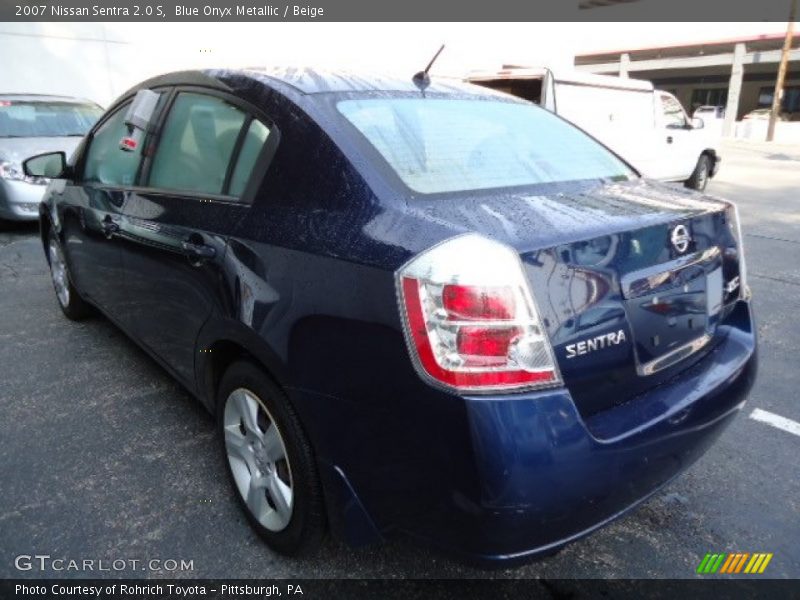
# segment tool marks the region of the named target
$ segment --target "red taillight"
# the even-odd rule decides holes
[[[497,366],[504,364],[512,343],[523,331],[517,327],[489,328],[474,326],[461,326],[457,334],[457,346],[458,354],[465,358],[465,364],[472,366]]]
[[[453,320],[492,319],[504,320],[513,319],[515,314],[515,303],[512,289],[506,286],[500,287],[453,285],[445,285],[442,294],[444,308],[446,309]]]
[[[418,370],[438,383],[462,391],[498,391],[552,385],[560,381],[549,343],[540,321],[517,256],[511,249],[476,235],[465,235],[446,242],[417,257],[398,272],[398,288],[404,310],[407,339]]]

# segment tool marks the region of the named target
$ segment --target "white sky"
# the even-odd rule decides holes
[[[575,54],[688,43],[785,32],[786,23],[373,23],[262,23],[0,23],[0,54],[18,58],[5,66],[0,74],[1,87],[25,88],[26,92],[44,92],[84,95],[105,104],[132,85],[153,75],[180,69],[212,67],[261,66],[313,66],[321,68],[376,71],[410,76],[425,66],[442,42],[447,46],[433,70],[432,74],[462,76],[472,70],[497,69],[504,63],[561,68],[572,66]],[[103,40],[112,40],[107,44],[94,43]]]
[[[144,70],[211,66],[272,65],[311,65],[327,68],[348,68],[354,70],[417,70],[425,65],[442,42],[448,46],[437,63],[436,72],[447,73],[497,67],[503,63],[562,66],[571,65],[575,54],[705,41],[786,32],[785,23],[485,23],[305,23],[200,23],[14,24],[65,37],[103,37],[125,41],[136,47],[137,62]],[[0,32],[7,29],[10,24],[0,24]]]

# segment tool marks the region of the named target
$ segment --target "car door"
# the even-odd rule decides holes
[[[674,96],[665,92],[659,92],[657,107],[660,111],[662,142],[661,140],[662,159],[663,179],[678,180],[684,180],[688,178],[694,169],[699,154],[693,151],[693,139],[690,138],[692,130],[689,121],[681,104]]]
[[[179,89],[174,92],[169,109],[161,124],[158,142],[146,164],[141,185],[131,193],[124,206],[125,232],[122,253],[136,337],[165,363],[185,383],[191,386],[194,380],[195,341],[202,326],[214,311],[224,311],[231,301],[225,297],[224,275],[227,240],[248,211],[248,183],[256,161],[273,131],[263,120],[256,119],[233,98],[225,94],[203,90]]]
[[[75,167],[76,174],[74,180],[66,183],[58,201],[65,252],[68,258],[74,283],[84,296],[121,324],[126,324],[125,304],[127,295],[122,269],[120,250],[117,238],[126,191],[135,182],[141,161],[141,148],[128,151],[120,150],[120,141],[128,133],[124,121],[129,101],[106,115],[90,133]]]

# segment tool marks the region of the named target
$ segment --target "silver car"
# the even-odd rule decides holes
[[[102,109],[95,103],[77,98],[41,95],[0,94],[0,219],[15,220],[38,220],[38,205],[43,195],[48,179],[27,177],[23,172],[21,162],[30,156],[51,151],[63,151],[69,156],[85,134],[102,114]]]

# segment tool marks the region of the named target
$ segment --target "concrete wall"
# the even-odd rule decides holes
[[[83,97],[105,105],[132,83],[138,72],[135,51],[129,40],[119,34],[120,30],[111,29],[102,24],[2,23],[0,27],[0,56],[4,57],[0,77],[0,93],[39,93]]]
[[[750,120],[737,122],[735,136],[739,138],[757,141],[765,141],[767,132],[768,122],[765,118],[757,120]],[[777,143],[792,144],[800,144],[800,122],[777,122],[773,141]]]

